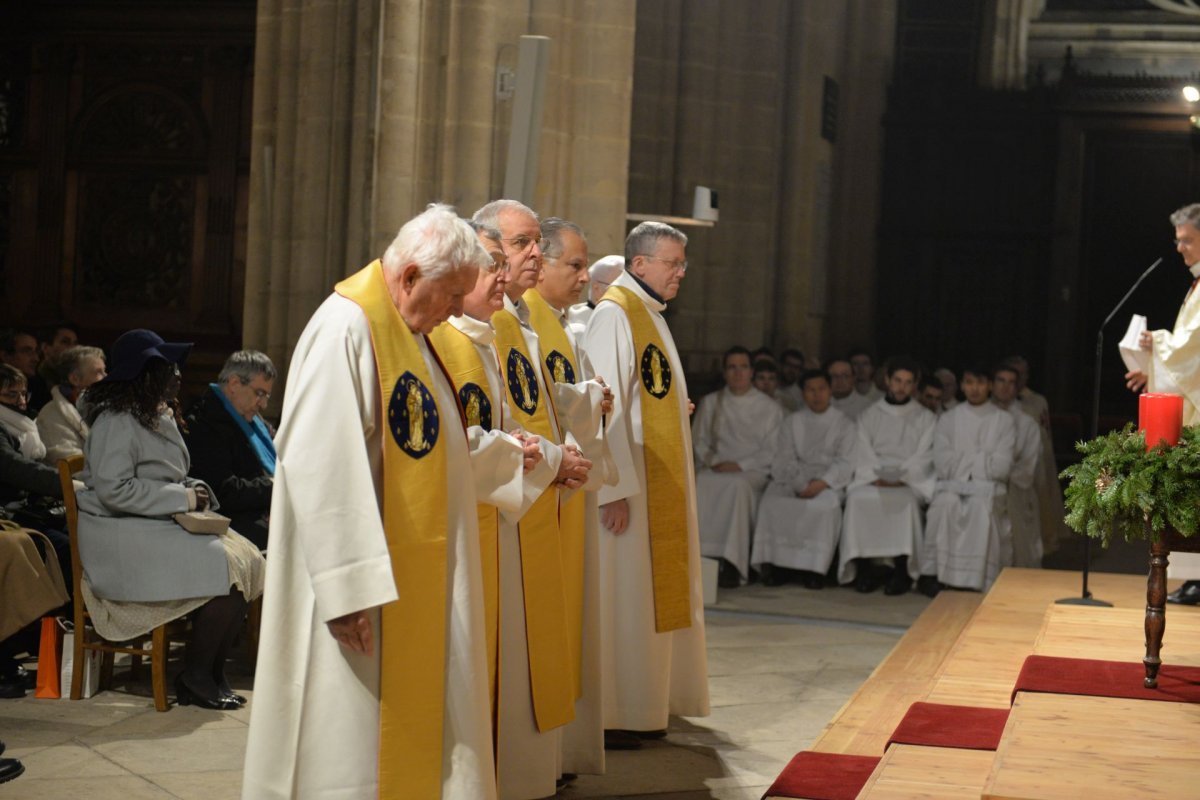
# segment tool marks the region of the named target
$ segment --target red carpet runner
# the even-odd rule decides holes
[[[1158,674],[1158,689],[1148,689],[1143,686],[1145,672],[1143,663],[1055,657],[1032,655],[1025,660],[1012,694],[1014,699],[1018,691],[1023,691],[1177,702],[1200,702],[1200,668],[1162,664]]]
[[[997,750],[1008,715],[1008,709],[999,709],[917,702],[912,704],[891,736],[885,748],[895,743],[911,745],[983,750]]]
[[[808,800],[854,800],[862,789],[880,760],[878,757],[860,756],[818,752],[802,751],[793,757],[763,797],[804,798]]]

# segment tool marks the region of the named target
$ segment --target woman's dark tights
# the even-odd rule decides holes
[[[224,665],[236,636],[242,625],[247,605],[241,591],[235,587],[227,595],[213,598],[191,613],[192,621],[192,634],[185,653],[183,679],[187,686],[199,696],[209,699],[217,699],[222,692],[228,692],[229,687],[224,674]]]

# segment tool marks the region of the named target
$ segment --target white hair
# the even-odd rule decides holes
[[[608,255],[599,259],[589,267],[589,280],[610,283],[625,269],[625,258],[621,255]]]
[[[384,268],[395,274],[409,264],[416,264],[422,276],[431,279],[443,278],[468,267],[480,269],[489,267],[493,262],[468,222],[459,218],[451,206],[436,203],[429,205],[425,211],[404,224],[385,252],[382,261]]]
[[[502,212],[511,211],[527,214],[537,221],[538,217],[534,211],[519,201],[508,199],[498,199],[488,203],[475,212],[471,221],[500,231],[499,218]]]

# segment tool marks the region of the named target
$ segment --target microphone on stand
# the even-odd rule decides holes
[[[1090,438],[1094,439],[1098,434],[1098,428],[1104,329],[1142,283],[1162,262],[1163,258],[1159,257],[1146,269],[1104,319],[1097,332],[1095,355]],[[1082,589],[1081,596],[1058,599],[1056,603],[1112,607],[1112,603],[1094,598],[1088,588],[1090,562],[1091,536],[1084,535],[1084,562],[1082,570]]]

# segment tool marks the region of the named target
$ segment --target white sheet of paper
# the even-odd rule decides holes
[[[1147,330],[1147,320],[1145,316],[1135,313],[1131,318],[1129,326],[1124,336],[1118,345],[1121,356],[1128,370],[1148,373],[1150,361],[1150,353],[1141,349],[1139,343],[1140,335]]]

